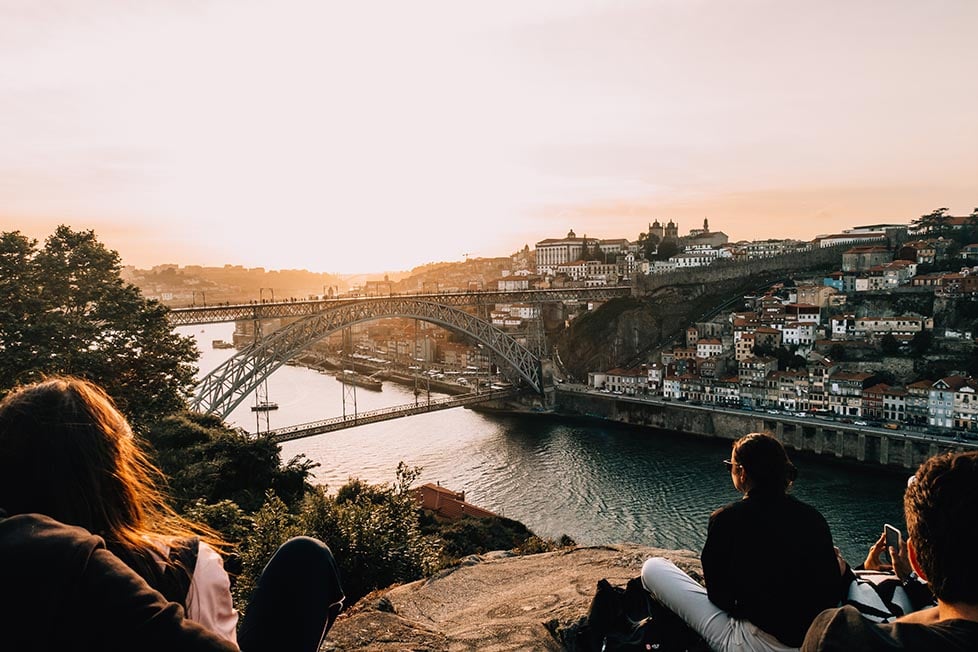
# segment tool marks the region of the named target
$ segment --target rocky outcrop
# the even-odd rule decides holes
[[[666,550],[629,544],[571,548],[547,553],[519,556],[504,551],[466,557],[458,566],[444,571],[428,579],[374,592],[339,617],[323,646],[323,652],[345,651],[400,652],[408,650],[422,652],[478,650],[482,652],[565,650],[564,640],[572,635],[586,614],[598,581],[603,578],[620,587],[640,573],[643,561],[651,556],[664,556],[699,578],[701,570],[697,555],[689,551]]]

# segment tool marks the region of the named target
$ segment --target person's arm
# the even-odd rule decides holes
[[[238,619],[238,613],[233,606],[230,588],[230,580],[219,554],[202,540],[198,545],[197,559],[187,598],[187,614],[189,618],[225,639],[236,644],[236,630]]]
[[[907,542],[901,538],[899,548],[889,547],[888,551],[893,564],[893,569],[909,599],[914,611],[936,606],[936,602],[933,594],[927,584],[920,580],[911,567],[907,553]]]
[[[734,545],[732,528],[721,510],[712,515],[709,522],[707,538],[701,556],[704,578],[710,602],[733,616],[737,614],[737,599],[736,582],[733,574],[734,564],[733,555]]]
[[[79,623],[77,638],[88,642],[81,648],[105,650],[137,650],[147,652],[180,650],[184,652],[238,652],[237,646],[224,640],[184,617],[183,609],[177,603],[170,603],[120,560],[105,549],[99,548],[92,551],[83,568],[76,587],[74,599],[66,601],[75,622]]]

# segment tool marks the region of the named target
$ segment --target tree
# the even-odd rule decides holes
[[[831,344],[828,354],[829,358],[834,361],[844,361],[847,357],[847,351],[844,345],[840,343]]]
[[[933,339],[933,333],[929,330],[921,330],[913,336],[910,342],[910,348],[915,356],[920,356],[927,352],[931,346]]]
[[[656,260],[666,260],[678,253],[679,249],[678,243],[671,239],[667,240],[664,240],[658,245],[657,250],[653,257]]]
[[[19,383],[35,381],[45,374],[71,374],[84,377],[104,387],[140,431],[162,416],[183,408],[195,382],[197,352],[192,338],[176,335],[166,318],[167,308],[158,302],[144,299],[137,287],[123,282],[119,275],[121,267],[118,253],[105,248],[91,231],[75,231],[62,224],[42,247],[18,232],[0,233],[0,393]]]
[[[950,224],[951,217],[947,213],[950,209],[946,207],[940,207],[929,213],[921,216],[911,222],[912,229],[918,233],[932,235],[939,235],[946,231]]]
[[[307,488],[311,470],[318,465],[300,455],[281,467],[279,446],[266,437],[254,438],[226,426],[216,416],[184,412],[169,416],[155,423],[146,434],[146,439],[152,448],[154,461],[169,480],[169,494],[179,510],[202,498],[208,504],[230,499],[249,514],[261,508],[268,491],[272,491],[291,508],[297,509]]]
[[[900,343],[892,333],[886,333],[881,340],[880,345],[882,352],[886,355],[894,355],[898,353],[900,349]]]
[[[660,243],[660,237],[654,234],[643,232],[638,236],[638,242],[642,255],[647,260],[652,261]]]
[[[420,525],[420,509],[411,487],[421,469],[407,467],[403,462],[398,465],[395,482],[391,484],[370,485],[351,479],[356,488],[341,487],[335,497],[327,495],[321,486],[307,494],[300,517],[302,531],[323,540],[333,552],[339,564],[346,594],[351,604],[371,590],[398,583],[416,580],[433,572],[438,566],[442,550],[442,541],[436,536],[425,536]]]

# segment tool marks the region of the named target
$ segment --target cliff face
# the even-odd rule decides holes
[[[599,579],[605,578],[613,584],[622,586],[631,578],[639,575],[642,564],[651,555],[669,558],[686,571],[701,574],[698,556],[689,551],[676,551],[626,544],[609,546],[581,547],[520,557],[504,551],[466,558],[460,565],[430,578],[372,593],[339,618],[321,648],[324,652],[347,651],[391,652],[409,650],[421,652],[476,650],[481,652],[565,650],[564,639],[570,640],[586,614]]]
[[[648,361],[651,351],[663,345],[672,338],[677,338],[674,343],[679,344],[687,326],[692,323],[712,316],[718,306],[728,305],[731,310],[741,305],[740,297],[780,278],[770,274],[704,284],[676,285],[655,289],[648,296],[611,300],[599,308],[576,319],[557,341],[562,366],[580,382],[586,382],[588,371],[605,370],[617,367],[631,367]]]

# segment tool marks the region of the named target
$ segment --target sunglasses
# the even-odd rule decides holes
[[[736,467],[739,468],[743,465],[741,465],[737,463],[735,463],[728,459],[729,460],[723,460],[723,464],[726,468],[729,471]]]

